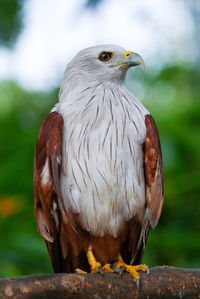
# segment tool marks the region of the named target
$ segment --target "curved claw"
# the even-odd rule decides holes
[[[113,270],[119,274],[119,277],[121,277],[123,273],[123,268],[121,265],[119,268],[115,265],[112,265],[111,263],[110,268],[112,270]]]
[[[136,284],[138,291],[140,287],[140,278],[137,278],[136,280]]]
[[[150,271],[148,267],[146,270],[147,275],[151,274],[150,273]]]
[[[101,276],[104,276],[103,271],[101,266],[99,266],[97,267],[99,271],[97,272],[100,273]]]
[[[121,277],[123,273],[123,269],[122,264],[119,268],[119,277]]]

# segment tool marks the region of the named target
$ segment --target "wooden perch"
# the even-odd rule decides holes
[[[141,273],[140,290],[138,290],[130,275],[126,273],[119,279],[117,274],[105,274],[103,278],[98,274],[45,274],[11,278],[6,278],[0,279],[0,298],[38,298],[75,298],[88,299],[92,298],[101,299],[107,298],[106,299],[118,298],[122,299],[127,298],[156,298],[200,298],[200,269],[186,269],[164,266],[151,268],[149,277],[146,273]]]

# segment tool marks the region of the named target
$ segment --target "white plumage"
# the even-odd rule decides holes
[[[73,212],[79,214],[83,228],[97,236],[104,236],[107,232],[115,237],[119,234],[123,221],[131,219],[135,214],[139,215],[145,204],[145,185],[143,165],[144,160],[142,147],[146,137],[145,115],[150,113],[144,107],[123,85],[125,70],[120,66],[118,71],[112,65],[117,65],[118,61],[125,49],[112,45],[104,46],[102,50],[111,51],[115,53],[116,60],[112,60],[112,64],[102,62],[95,58],[101,50],[100,46],[86,49],[78,53],[68,66],[66,70],[59,97],[59,102],[52,111],[56,111],[63,116],[64,124],[63,143],[62,147],[63,155],[61,178],[61,189],[65,206]]]

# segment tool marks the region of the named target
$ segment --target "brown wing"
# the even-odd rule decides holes
[[[148,218],[150,222],[152,228],[155,228],[158,222],[162,210],[164,190],[163,185],[163,177],[162,156],[160,142],[158,130],[154,121],[153,117],[150,115],[145,115],[146,133],[146,139],[144,149],[144,157],[145,161],[144,168],[145,172],[146,188],[146,202],[148,210]]]
[[[131,253],[132,259],[131,263],[136,265],[141,263],[150,227],[154,228],[158,221],[161,213],[163,202],[163,181],[162,160],[162,156],[159,135],[156,125],[151,115],[145,115],[146,135],[146,139],[144,145],[144,173],[146,185],[146,213],[144,217],[144,221],[141,226],[140,222],[135,221],[130,229],[130,239],[129,241],[131,245]]]
[[[38,231],[45,240],[55,273],[61,269],[60,250],[58,239],[60,215],[59,214],[59,204],[62,204],[62,198],[60,188],[60,181],[59,183],[61,161],[62,157],[62,145],[63,123],[62,116],[56,112],[52,112],[44,119],[40,129],[35,151],[34,164],[34,189],[35,211],[35,215]]]

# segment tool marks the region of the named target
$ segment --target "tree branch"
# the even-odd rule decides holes
[[[47,274],[24,276],[23,277],[7,278],[0,279],[0,298],[38,298],[79,298],[88,299],[93,298],[104,299],[121,298],[119,299],[130,298],[132,299],[137,298],[191,298],[200,298],[200,269],[189,269],[177,268],[166,266],[151,268],[149,277],[146,273],[141,273],[140,290],[138,290],[132,278],[128,273],[124,274],[122,278],[118,278],[117,274],[105,274],[103,278],[98,274]]]

